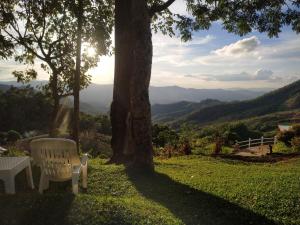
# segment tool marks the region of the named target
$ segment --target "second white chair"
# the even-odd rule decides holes
[[[84,155],[81,160],[80,160],[76,150],[76,143],[72,140],[60,138],[40,138],[42,139],[33,140],[30,145],[31,147],[31,154],[35,163],[41,168],[41,174],[39,186],[39,191],[41,194],[45,190],[49,188],[49,181],[62,182],[60,181],[72,180],[72,189],[74,194],[78,194],[78,184],[80,173],[82,173],[82,184],[83,188],[87,188],[87,163],[88,159],[87,155]]]

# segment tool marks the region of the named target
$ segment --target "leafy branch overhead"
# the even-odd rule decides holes
[[[2,40],[0,46],[1,52],[0,57],[6,59],[13,56],[17,62],[31,65],[32,68],[26,71],[15,71],[14,74],[20,81],[28,82],[30,78],[34,79],[37,75],[33,70],[33,64],[41,62],[41,68],[50,75],[49,91],[54,92],[53,82],[57,82],[58,94],[62,96],[71,94],[75,64],[76,46],[74,45],[76,38],[76,2],[72,0],[56,0],[52,1],[44,0],[3,0],[0,4],[0,39]],[[96,49],[96,53],[93,56],[83,53],[81,65],[82,76],[81,83],[81,88],[86,87],[91,81],[90,77],[86,72],[91,68],[96,66],[100,56],[109,53],[111,42],[110,35],[112,31],[113,23],[113,8],[110,1],[94,0],[96,1],[84,1],[84,11],[85,11],[83,23],[83,42]]]
[[[188,15],[182,15],[172,12],[168,7],[177,0],[160,1],[162,0],[149,0],[148,3],[148,7],[152,15],[152,27],[155,32],[160,31],[171,36],[178,34],[182,39],[184,41],[191,40],[193,31],[204,30],[208,30],[213,22],[217,21],[222,24],[223,28],[230,32],[240,35],[244,35],[254,30],[261,32],[266,32],[271,37],[277,37],[281,31],[283,26],[290,26],[296,33],[300,32],[300,0],[277,0],[273,1],[255,0],[246,1],[234,0],[207,0],[203,1],[195,0],[184,0]]]

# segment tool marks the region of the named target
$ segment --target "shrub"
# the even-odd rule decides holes
[[[300,124],[296,124],[292,126],[292,129],[295,135],[296,136],[300,136]]]
[[[299,152],[300,150],[300,136],[298,137],[294,137],[291,142],[292,147],[295,152]]]
[[[279,134],[277,136],[278,140],[285,143],[285,145],[290,146],[291,146],[291,140],[294,136],[294,132],[291,130],[286,130],[288,131],[279,132]]]
[[[0,132],[0,145],[4,145],[7,144],[7,133],[5,132]]]
[[[81,151],[89,153],[92,157],[95,157],[108,158],[112,156],[112,150],[110,144],[110,137],[105,135],[100,134],[95,132],[83,132],[80,136]]]
[[[7,132],[7,141],[11,143],[13,143],[20,139],[21,139],[21,137],[20,133],[14,130],[11,130]]]
[[[15,146],[10,146],[9,148],[8,146],[8,151],[6,155],[6,156],[11,157],[13,157],[26,156],[26,152],[21,150]]]
[[[167,126],[155,124],[152,128],[152,138],[153,144],[157,147],[164,147],[167,145],[172,145],[174,146],[179,144],[179,135],[173,130]]]
[[[278,141],[273,147],[273,153],[292,153],[293,151],[293,149],[287,146],[284,142],[280,141]]]

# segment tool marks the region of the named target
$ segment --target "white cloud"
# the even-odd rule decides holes
[[[244,56],[244,55],[254,51],[259,46],[260,42],[256,36],[251,36],[253,37],[246,38],[238,41],[229,45],[227,45],[222,48],[218,49],[212,52],[220,56]]]
[[[254,79],[257,80],[268,80],[272,79],[273,72],[270,70],[260,69],[256,71],[254,75]]]

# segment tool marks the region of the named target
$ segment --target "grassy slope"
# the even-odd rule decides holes
[[[24,181],[24,174],[17,175],[18,194],[13,196],[0,194],[0,224],[31,224],[166,224],[173,224],[238,225],[255,224],[259,225],[266,224],[300,224],[300,158],[275,164],[251,164],[207,157],[192,156],[175,158],[167,160],[156,160],[156,174],[140,174],[126,169],[122,166],[104,165],[104,161],[96,159],[90,161],[89,170],[89,187],[86,193],[82,193],[75,197],[70,192],[70,184],[50,184],[50,190],[42,196],[21,186]],[[38,174],[35,173],[35,180],[38,181]]]

